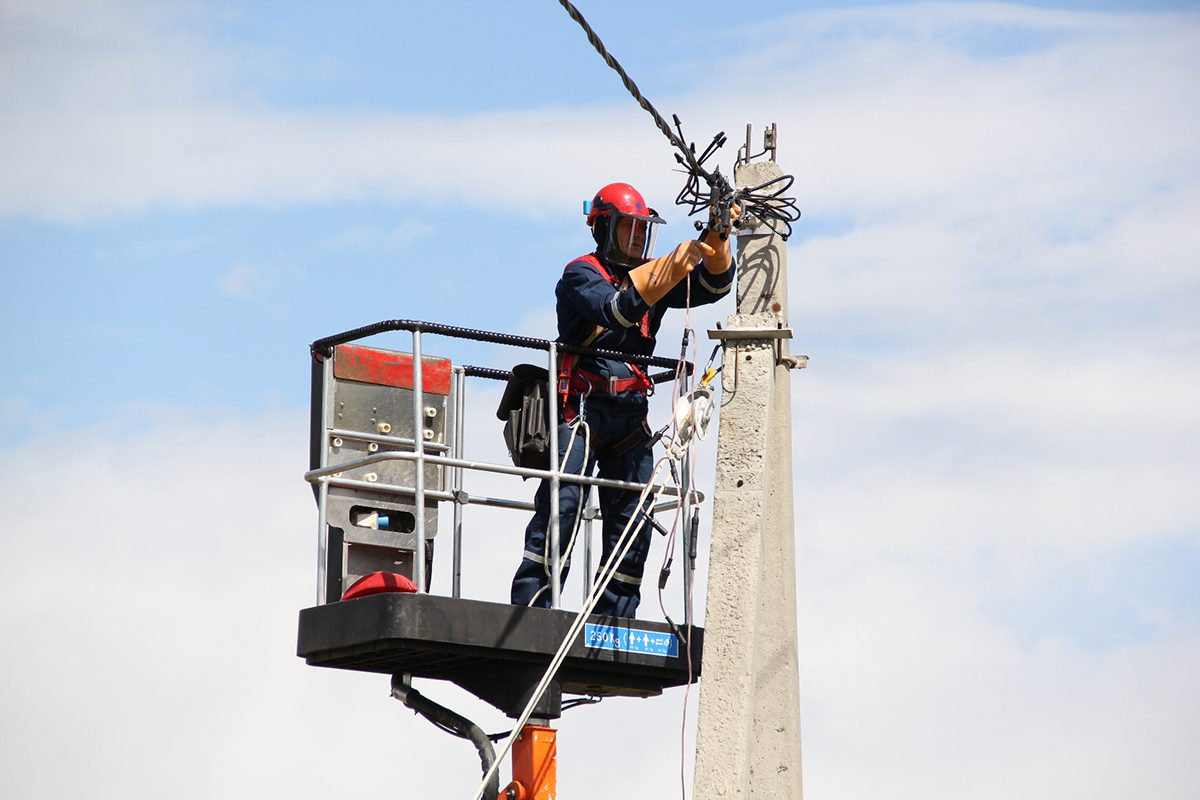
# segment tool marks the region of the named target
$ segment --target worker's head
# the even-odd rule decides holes
[[[593,236],[598,246],[598,254],[608,263],[627,268],[638,266],[652,257],[657,225],[665,222],[655,211],[647,206],[641,194],[632,186],[626,183],[612,183],[601,188],[594,197],[588,209],[587,223],[592,229]]]

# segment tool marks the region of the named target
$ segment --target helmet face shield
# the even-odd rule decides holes
[[[639,266],[652,258],[658,225],[665,222],[654,209],[648,207],[640,193],[631,185],[624,183],[614,183],[603,187],[589,204],[585,204],[585,210],[602,258],[611,264],[628,269]]]
[[[601,243],[601,254],[607,262],[628,268],[639,266],[653,257],[658,227],[665,221],[652,209],[648,209],[649,215],[632,215],[613,212],[603,217],[603,223],[607,234]]]
[[[662,221],[651,208],[649,217],[641,217],[617,214],[612,232],[615,248],[630,262],[641,263],[653,257],[658,225]]]

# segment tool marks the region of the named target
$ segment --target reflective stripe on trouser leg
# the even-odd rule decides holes
[[[649,522],[639,517],[631,527],[637,530],[632,543],[616,568],[616,572],[598,601],[593,613],[623,617],[634,617],[640,601],[640,586],[653,528]],[[604,516],[604,543],[600,566],[607,562],[631,517],[638,508],[639,492],[601,487],[599,491],[601,508]],[[651,477],[654,462],[652,448],[640,445],[622,456],[600,462],[598,474],[602,477],[644,483]],[[644,508],[649,509],[652,500],[648,496]]]
[[[535,496],[535,512],[525,531],[525,542],[523,558],[513,578],[510,599],[513,604],[526,605],[537,595],[534,606],[549,608],[551,601],[549,589],[538,594],[549,582],[546,552],[546,539],[550,506],[550,483],[542,480]],[[560,553],[567,548],[581,496],[580,485],[564,481],[560,485],[559,499],[560,539]],[[582,432],[576,439],[564,471],[579,474],[584,464],[585,452]],[[571,427],[561,422],[559,430],[560,459],[570,441]],[[561,563],[561,579],[566,580],[569,563]],[[588,473],[594,459],[587,453]]]

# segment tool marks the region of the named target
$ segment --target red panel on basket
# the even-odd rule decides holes
[[[410,354],[387,351],[356,345],[344,344],[337,346],[334,358],[334,374],[336,378],[406,389],[413,389],[413,362]],[[424,357],[422,365],[423,391],[432,394],[449,395],[451,382],[451,363],[449,359]]]
[[[415,593],[417,589],[416,585],[406,576],[394,573],[376,572],[364,576],[350,586],[342,596],[343,601],[376,594],[397,592],[406,593]]]

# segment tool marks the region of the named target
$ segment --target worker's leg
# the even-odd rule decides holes
[[[511,599],[512,604],[549,608],[551,604],[551,591],[549,587],[550,563],[550,552],[547,546],[548,526],[550,515],[550,481],[542,481],[535,495],[535,512],[525,531],[525,543],[523,557],[512,582]],[[559,553],[565,552],[575,522],[581,495],[580,484],[561,482],[559,497]],[[582,432],[571,442],[571,427],[564,423],[559,426],[558,439],[560,455],[567,452],[567,447],[571,443],[571,452],[563,471],[578,474],[585,471],[590,473],[594,458],[585,446]],[[570,561],[565,559],[560,565],[561,579],[565,582]]]
[[[607,563],[632,517],[637,516],[629,527],[633,540],[624,557],[620,559],[612,579],[606,586],[594,609],[593,613],[633,618],[640,602],[640,592],[644,565],[649,549],[652,527],[643,514],[638,514],[640,492],[600,488],[599,495],[603,518],[604,541],[600,567]],[[642,483],[647,482],[651,476],[654,461],[652,447],[644,442],[623,455],[602,461],[599,466],[599,477]],[[643,507],[647,515],[652,504],[648,496]]]

